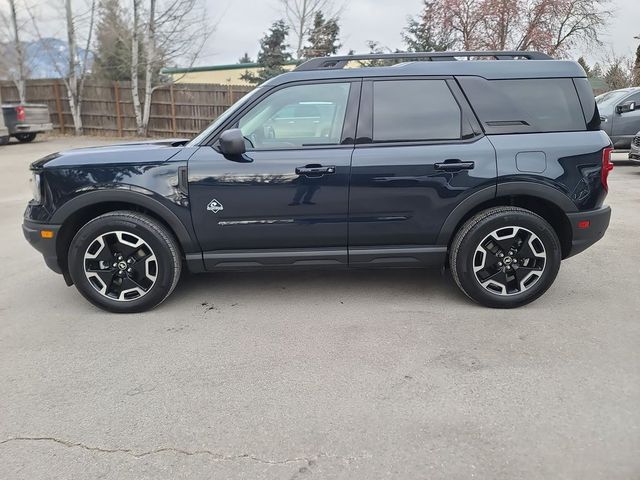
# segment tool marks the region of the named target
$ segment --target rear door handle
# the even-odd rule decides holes
[[[336,170],[336,166],[325,166],[314,164],[301,167],[297,167],[295,170],[296,174],[300,175],[311,176],[321,176],[327,174],[334,174]]]
[[[450,159],[440,163],[435,163],[434,166],[436,170],[448,171],[452,171],[469,170],[475,168],[475,163],[472,161],[463,161],[455,159]]]

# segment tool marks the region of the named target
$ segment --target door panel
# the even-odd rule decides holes
[[[636,94],[626,98],[622,103],[630,101],[636,101],[636,109],[630,112],[626,112],[621,114],[614,112],[612,116],[613,122],[613,131],[612,135],[615,137],[628,137],[630,141],[640,129],[640,94]]]
[[[433,245],[446,218],[462,200],[476,191],[496,185],[496,158],[494,148],[485,136],[468,143],[395,146],[358,146],[353,155],[350,193],[349,234],[349,247],[380,245]],[[453,159],[460,161],[462,169],[442,165],[455,165]],[[473,168],[467,169],[472,161]]]
[[[341,247],[346,249],[347,229],[348,179],[352,146],[299,150],[250,151],[245,154],[245,163],[229,160],[212,148],[204,145],[189,160],[189,190],[194,226],[203,251],[258,249],[284,249]],[[296,168],[316,165],[335,168],[333,173],[321,174],[296,174]],[[206,209],[214,199],[222,208],[214,205],[211,210]]]

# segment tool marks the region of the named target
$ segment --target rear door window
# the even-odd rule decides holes
[[[391,80],[387,81],[376,81],[373,85],[373,142],[386,142],[452,140],[461,138],[461,126],[462,116],[460,108],[445,80]]]

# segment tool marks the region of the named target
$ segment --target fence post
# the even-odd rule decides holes
[[[119,138],[123,136],[122,125],[122,121],[120,105],[120,91],[119,82],[115,81],[113,83],[114,94],[115,98],[116,116],[118,134]]]
[[[55,81],[53,84],[54,88],[54,92],[58,119],[59,127],[61,134],[65,134],[64,116],[62,110],[61,99],[59,89],[59,82]]]
[[[172,128],[173,136],[176,137],[177,135],[177,131],[176,110],[173,83],[171,83],[170,86],[170,96],[171,106],[172,124]]]

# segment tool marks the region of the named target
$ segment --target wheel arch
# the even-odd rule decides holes
[[[458,229],[470,218],[477,213],[490,207],[503,206],[516,206],[529,210],[545,219],[554,229],[560,241],[563,259],[567,257],[571,249],[572,239],[572,232],[571,225],[566,213],[578,211],[575,204],[565,195],[552,187],[524,182],[514,182],[506,184],[498,184],[495,195],[491,195],[493,188],[479,191],[467,198],[454,209],[445,221],[438,237],[438,245],[450,245]]]
[[[70,283],[68,272],[68,248],[75,234],[89,221],[105,213],[120,210],[134,211],[146,214],[164,225],[176,239],[183,255],[194,252],[199,249],[189,231],[177,215],[164,205],[144,194],[128,191],[106,191],[102,192],[89,192],[74,198],[66,203],[54,213],[51,219],[51,223],[62,225],[57,235],[56,250],[58,261],[66,281]]]

